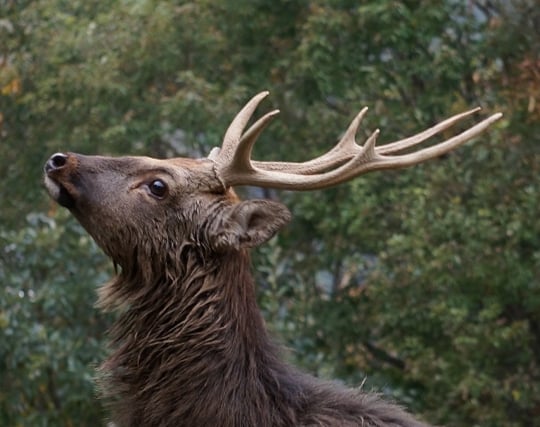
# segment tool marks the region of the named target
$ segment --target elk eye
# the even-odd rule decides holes
[[[156,179],[149,184],[149,189],[153,196],[157,197],[158,198],[162,198],[166,195],[167,191],[167,186],[162,180],[158,179]]]

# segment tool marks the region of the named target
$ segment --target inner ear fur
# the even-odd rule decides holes
[[[219,250],[249,248],[257,246],[267,241],[271,238],[286,224],[290,221],[291,215],[288,209],[280,203],[268,200],[250,200],[240,202],[230,207],[225,216],[218,226],[214,228],[211,238],[215,248]]]

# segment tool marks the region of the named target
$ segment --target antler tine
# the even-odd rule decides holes
[[[255,110],[260,103],[269,93],[268,91],[263,91],[251,98],[235,117],[229,126],[224,136],[221,149],[217,150],[213,149],[208,157],[213,160],[220,158],[232,158],[238,144],[239,143],[246,125],[252,116]]]
[[[349,180],[364,173],[375,170],[402,168],[420,163],[448,152],[476,136],[502,117],[502,113],[496,113],[465,131],[445,141],[412,153],[399,155],[394,153],[409,148],[450,127],[457,122],[479,110],[475,109],[453,116],[434,126],[414,136],[379,147],[374,146],[380,130],[372,133],[363,146],[358,145],[355,140],[355,134],[368,108],[363,109],[350,124],[343,137],[336,146],[320,157],[303,163],[281,162],[257,162],[250,159],[252,148],[260,134],[278,112],[277,110],[268,113],[258,120],[242,135],[243,130],[257,105],[268,93],[263,92],[252,99],[235,118],[225,136],[222,152],[210,157],[216,164],[216,172],[219,178],[226,186],[241,185],[252,185],[293,190],[311,190],[329,187]]]
[[[377,148],[377,152],[380,154],[388,154],[409,148],[422,142],[450,127],[462,119],[475,113],[482,109],[478,107],[462,113],[460,113],[455,115],[422,132],[410,137],[392,143],[386,144]]]
[[[243,170],[249,171],[254,169],[251,163],[251,155],[253,146],[256,141],[262,132],[276,115],[280,112],[276,109],[266,114],[255,122],[242,136],[236,145],[234,151],[228,161],[225,168],[221,169],[225,175],[230,170],[234,171]],[[222,178],[226,180],[226,176]]]
[[[439,156],[448,152],[456,148],[480,134],[492,124],[502,117],[502,113],[495,113],[472,127],[453,137],[437,144],[412,153],[394,156],[382,156],[386,161],[388,168],[401,167],[405,167],[420,163]],[[476,110],[472,110],[463,114],[463,116],[470,114]]]
[[[364,107],[356,116],[349,125],[347,129],[340,140],[325,156],[345,151],[349,153],[352,151],[357,151],[363,148],[356,143],[356,135],[359,127],[368,110],[368,107]]]

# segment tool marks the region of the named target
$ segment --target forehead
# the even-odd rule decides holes
[[[158,169],[160,168],[177,170],[175,169],[194,170],[204,168],[210,161],[206,159],[202,159],[180,158],[182,157],[167,159],[160,159],[143,156],[131,156],[127,157],[123,157],[115,158],[121,163],[130,165],[132,169],[149,169],[154,168]]]
[[[165,172],[173,176],[184,176],[192,174],[207,174],[212,167],[212,162],[207,159],[175,158],[169,159],[158,159],[150,157],[142,156],[107,157],[101,156],[79,156],[79,164],[86,164],[89,168],[104,171],[108,170],[130,175],[137,175],[152,172]]]

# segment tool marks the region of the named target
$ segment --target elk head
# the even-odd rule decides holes
[[[182,245],[197,246],[212,254],[259,245],[274,235],[291,218],[288,210],[279,203],[266,200],[239,201],[230,187],[238,185],[250,185],[292,190],[312,190],[333,186],[370,171],[407,167],[444,154],[476,136],[502,116],[495,114],[456,136],[438,144],[411,153],[397,154],[416,145],[477,111],[476,109],[452,117],[414,136],[378,147],[374,144],[380,130],[374,131],[362,146],[355,142],[355,133],[368,108],[363,109],[354,119],[338,144],[324,155],[304,163],[251,161],[252,145],[279,110],[274,110],[261,117],[244,132],[246,126],[257,106],[268,93],[262,92],[251,99],[237,115],[226,132],[221,149],[213,149],[208,158],[196,159],[177,158],[161,160],[145,157],[117,157],[87,156],[68,152],[54,154],[45,165],[45,184],[51,197],[70,210],[108,255],[123,268],[128,268],[139,259],[151,260],[156,269],[168,263],[164,257],[176,256]]]

